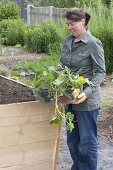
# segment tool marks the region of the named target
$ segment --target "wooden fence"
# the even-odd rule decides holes
[[[55,23],[59,23],[57,22],[61,21],[62,18],[64,18],[65,13],[67,9],[68,8],[56,8],[52,6],[46,7],[35,7],[31,5],[28,5],[27,8],[27,22],[29,25],[32,24],[36,23],[40,23],[44,20],[49,19],[55,22]]]

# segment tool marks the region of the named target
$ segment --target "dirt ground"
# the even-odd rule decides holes
[[[3,78],[5,77],[0,76],[0,104],[18,103],[19,102],[35,101],[36,100],[34,95],[31,89],[29,88],[25,88],[27,87],[23,85],[9,79]]]
[[[106,137],[108,140],[113,142],[113,82],[110,80],[106,83],[107,84],[101,87],[102,91],[102,102],[101,111],[99,116],[98,123],[99,134],[102,136]]]
[[[111,80],[107,80],[102,86],[102,102],[101,111],[98,119],[98,123],[99,135],[102,136],[106,137],[109,140],[113,142],[113,83]],[[23,49],[14,47],[4,47],[2,51],[2,53],[0,53],[0,68],[5,68],[9,73],[12,69],[12,65],[13,66],[21,61],[28,61],[40,59],[42,56],[42,54],[31,53]],[[24,97],[24,100],[29,101],[29,97],[31,96],[31,100],[35,100],[33,95],[31,91],[28,89],[27,93],[26,90],[25,91],[24,86],[19,87],[19,90],[17,90],[17,84],[14,83],[14,82],[9,85],[5,81],[4,79],[0,78],[0,102],[2,105],[3,98],[4,98],[2,94],[4,90],[7,90],[7,96],[4,97],[7,98],[7,99],[12,96],[12,102],[15,101],[19,102],[17,101],[19,100],[17,99],[22,97],[21,92],[26,95],[22,96]],[[9,86],[9,89],[5,88],[5,84]],[[17,95],[18,93],[17,98],[14,97],[16,93]],[[11,90],[13,89],[14,91]],[[22,90],[23,88],[23,92]]]

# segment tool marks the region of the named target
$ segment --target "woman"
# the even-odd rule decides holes
[[[67,142],[73,162],[73,166],[72,166],[71,170],[97,170],[97,158],[98,154],[97,143],[97,117],[99,113],[100,103],[100,85],[104,77],[105,73],[105,68],[104,53],[102,44],[100,40],[96,38],[87,30],[87,26],[90,19],[90,15],[82,10],[77,8],[72,8],[74,9],[69,9],[66,13],[65,18],[66,16],[66,21],[69,31],[72,34],[65,38],[64,44],[61,55],[60,62],[61,66],[66,66],[72,70],[72,72],[76,74],[79,69],[81,69],[80,75],[84,76],[93,82],[92,86],[85,84],[83,87],[83,92],[78,96],[78,100],[73,100],[71,104],[66,105],[66,112],[71,112],[74,116],[74,125],[75,127],[71,133],[67,131]]]

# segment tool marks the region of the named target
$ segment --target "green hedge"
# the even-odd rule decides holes
[[[18,5],[16,3],[12,2],[8,1],[10,2],[0,2],[0,21],[2,21],[4,19],[10,19],[8,18],[13,19],[19,18],[19,13],[20,13]]]
[[[93,10],[92,13],[92,17],[90,25],[90,29],[93,35],[100,39],[102,42],[104,47],[105,55],[106,67],[107,73],[112,73],[113,71],[113,14],[112,9],[109,9],[105,6],[101,4],[99,5],[98,6],[98,10]]]
[[[34,6],[52,6],[62,8],[78,7],[83,7],[84,4],[87,6],[91,5],[96,6],[97,0],[89,0],[91,1],[85,0],[63,0],[65,1],[59,0],[44,0],[46,1],[42,0],[37,0],[39,1],[35,0],[33,2]]]
[[[2,39],[0,34],[0,53],[2,50]]]
[[[57,29],[57,25],[56,25],[52,22],[50,20],[46,20],[42,23],[41,28],[42,26],[42,32],[44,32],[45,36],[45,41],[43,45],[44,49],[46,49],[45,53],[46,52],[50,52],[50,51],[54,52],[59,51],[60,47],[61,39],[61,37]]]
[[[2,39],[2,43],[5,45],[14,45],[19,44],[23,46],[24,44],[24,39],[25,31],[27,27],[27,25],[20,19],[5,19],[1,21],[0,24],[0,32]]]
[[[28,50],[31,51],[40,52],[38,53],[43,52],[44,52],[43,47],[42,47],[45,37],[45,35],[42,31],[40,25],[34,25],[32,26],[31,26],[26,30],[25,35],[25,45]]]
[[[50,53],[52,51],[56,51],[60,49],[61,38],[58,32],[57,31],[56,25],[50,21],[45,21],[40,25],[33,25],[29,27],[26,31],[25,38],[25,45],[27,48],[27,49],[31,51],[35,51],[40,53],[41,52]]]

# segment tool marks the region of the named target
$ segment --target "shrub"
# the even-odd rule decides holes
[[[51,52],[59,51],[60,47],[61,39],[60,35],[57,30],[57,25],[55,25],[52,21],[48,20],[46,20],[42,23],[41,27],[42,25],[42,32],[44,32],[45,36],[45,38],[43,46],[46,51],[44,52],[49,52],[53,51]]]
[[[25,45],[28,50],[37,52],[41,53],[39,52],[44,52],[43,45],[45,34],[43,33],[41,28],[40,25],[33,25],[31,26],[26,30],[25,35]]]
[[[30,26],[26,32],[25,37],[25,46],[26,46],[28,50],[37,52],[41,53],[40,52],[50,53],[51,51],[55,51],[59,49],[60,48],[60,44],[61,40],[56,28],[55,24],[51,23],[53,22],[48,21],[44,21],[41,25],[34,25]]]
[[[24,36],[26,28],[27,27],[25,23],[20,19],[8,19],[6,20],[7,19],[3,20],[0,23],[0,32],[2,39],[4,45],[12,45],[21,44],[23,47],[24,43]]]
[[[2,39],[0,34],[0,53],[2,50]]]
[[[92,6],[96,6],[96,1],[98,0],[89,0],[91,1],[85,0],[64,0],[62,4],[62,0],[45,0],[47,1],[40,0],[36,1],[38,0],[34,0],[34,5],[37,6],[52,6],[62,8],[68,8],[76,6],[79,7],[77,6],[82,7],[85,3],[85,5],[89,6],[89,4],[94,5]]]
[[[109,73],[113,72],[113,17],[112,10],[109,9],[105,6],[100,3],[99,5],[98,3],[98,10],[93,10],[92,13],[92,17],[90,25],[90,29],[93,35],[100,39],[102,42],[104,47],[105,55],[106,67],[107,73]]]
[[[19,8],[17,4],[13,2],[9,2],[11,1],[7,2],[1,2],[0,5],[0,21],[2,21],[4,19],[8,19],[11,18],[9,19],[14,19],[19,17]]]

